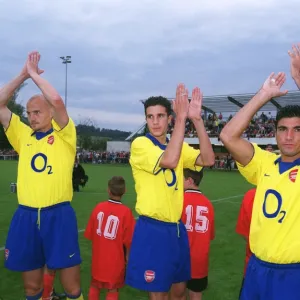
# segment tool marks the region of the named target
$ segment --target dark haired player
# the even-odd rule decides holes
[[[167,138],[168,125],[171,121],[171,114],[172,110],[170,101],[162,97],[150,97],[144,104],[146,120],[150,133],[145,136],[136,138],[132,143],[130,160],[137,194],[136,210],[140,216],[135,229],[128,264],[126,276],[126,283],[132,287],[149,292],[150,299],[168,299],[168,293],[172,285],[180,297],[175,299],[180,299],[185,293],[186,281],[190,279],[190,258],[188,238],[184,224],[180,221],[183,205],[183,168],[199,170],[204,166],[210,166],[214,164],[214,153],[201,116],[202,96],[199,88],[194,88],[190,104],[188,98],[188,92],[182,84],[177,88],[175,101],[173,103],[173,108],[176,115],[175,125],[170,142]],[[200,143],[200,151],[192,148],[184,142],[185,126],[187,117],[191,119],[196,129]]]
[[[253,254],[249,261],[240,299],[245,300],[259,299],[278,300],[284,299],[295,300],[300,299],[300,291],[299,287],[300,277],[300,249],[299,234],[300,220],[299,216],[300,204],[299,200],[300,196],[299,174],[300,156],[300,105],[288,105],[279,110],[276,116],[276,139],[281,155],[277,155],[264,150],[241,137],[253,116],[271,99],[285,95],[288,91],[280,91],[285,81],[285,74],[280,72],[277,76],[272,73],[255,96],[237,113],[223,129],[220,137],[225,146],[231,153],[238,164],[239,172],[251,183],[257,186],[256,195],[254,201],[250,231],[250,248]]]

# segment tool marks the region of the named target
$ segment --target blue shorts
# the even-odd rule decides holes
[[[252,255],[248,264],[241,293],[240,300],[287,300],[300,300],[300,289],[299,285],[300,281],[300,263],[288,264],[275,264],[262,261],[253,255]]]
[[[150,292],[168,292],[173,283],[185,282],[191,279],[191,270],[190,251],[188,238],[185,226],[181,221],[180,224],[163,222],[141,215],[136,224],[129,256],[125,283],[130,286],[137,289]]]
[[[78,240],[78,233],[77,222],[75,212],[69,202],[64,202],[49,207],[43,208],[38,211],[38,209],[20,205],[16,211],[12,219],[9,230],[5,247],[5,267],[13,271],[18,271],[22,272],[29,271],[41,268],[46,265],[50,269],[55,270],[75,266],[81,263],[80,250]]]

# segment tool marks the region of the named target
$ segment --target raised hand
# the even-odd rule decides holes
[[[39,71],[38,64],[40,60],[40,54],[36,51],[29,53],[29,55],[26,63],[27,69],[27,71],[30,77],[33,74],[39,74]]]
[[[184,84],[180,83],[177,87],[176,93],[176,97],[172,104],[173,106],[173,110],[175,113],[177,118],[178,117],[184,119],[186,119],[188,115],[189,107],[188,94],[188,90],[186,89]]]
[[[281,89],[286,80],[286,78],[285,73],[281,72],[280,72],[276,75],[273,73],[267,78],[262,87],[260,91],[261,92],[265,93],[267,97],[267,100],[271,100],[271,98],[279,97],[287,94],[289,92],[286,90],[281,91]]]
[[[189,106],[188,117],[189,119],[194,120],[199,120],[201,117],[202,105],[203,95],[201,91],[200,92],[200,88],[197,87],[193,89],[192,94],[192,98]]]
[[[25,64],[21,72],[21,74],[27,78],[30,78],[30,74],[36,73],[40,75],[41,74],[45,71],[38,68],[38,64],[40,59],[40,54],[36,51],[32,51],[34,52],[30,52],[28,56]]]
[[[292,46],[292,50],[289,50],[288,53],[291,59],[290,61],[290,65],[291,75],[294,79],[296,78],[300,78],[300,42],[298,45],[294,45]]]

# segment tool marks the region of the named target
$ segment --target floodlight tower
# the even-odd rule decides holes
[[[68,70],[67,66],[70,62],[71,64],[71,56],[65,56],[67,57],[61,56],[60,59],[62,59],[62,63],[66,65],[65,83],[65,107],[67,107],[67,76]]]

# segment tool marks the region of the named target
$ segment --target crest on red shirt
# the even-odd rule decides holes
[[[150,270],[146,270],[144,274],[145,281],[148,283],[153,282],[155,278],[155,272]]]
[[[47,141],[48,143],[48,144],[52,145],[54,142],[54,136],[52,135],[50,136],[49,136]]]
[[[9,249],[5,249],[5,260],[8,260],[9,254]]]
[[[297,181],[296,180],[297,175],[298,171],[298,169],[293,169],[295,170],[290,171],[289,175],[289,179],[293,182]]]

